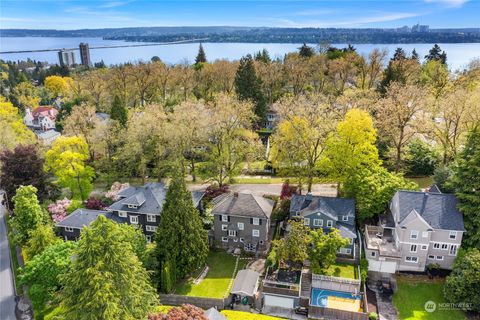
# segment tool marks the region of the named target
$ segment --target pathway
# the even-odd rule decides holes
[[[5,320],[16,320],[15,311],[15,306],[16,308],[13,274],[11,267],[11,259],[9,249],[9,244],[7,235],[6,220],[6,211],[4,206],[0,204],[0,259],[0,319]],[[0,190],[0,203],[3,201],[3,194]]]

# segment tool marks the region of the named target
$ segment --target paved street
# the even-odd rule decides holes
[[[0,205],[0,281],[0,320],[15,320],[15,294],[13,282],[13,276],[11,268],[9,250],[5,217],[6,213],[4,206]],[[3,193],[0,196],[0,204],[3,199]]]
[[[273,195],[280,195],[282,186],[282,184],[234,184],[230,186],[230,190],[236,192],[240,192],[257,194],[262,195],[266,194]],[[334,197],[337,196],[337,190],[335,185],[329,184],[313,184],[312,187],[312,194],[317,195]],[[189,185],[189,190],[203,190],[209,185]],[[305,191],[302,193],[305,194]]]

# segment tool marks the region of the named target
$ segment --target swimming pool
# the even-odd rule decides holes
[[[354,295],[351,293],[313,288],[311,296],[311,305],[316,306],[327,308],[332,308],[351,311],[361,311],[361,306],[360,302],[361,298],[361,295]]]

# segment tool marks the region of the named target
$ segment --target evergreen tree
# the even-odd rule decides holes
[[[441,50],[441,48],[437,45],[439,44],[435,44],[429,52],[429,54],[425,55],[425,59],[429,61],[430,61],[434,60],[439,61],[443,64],[446,64],[447,58],[446,52]]]
[[[255,59],[256,61],[260,61],[268,64],[269,63],[271,62],[271,58],[268,51],[266,49],[262,49],[264,50],[258,51],[255,55]]]
[[[156,248],[156,254],[158,262],[157,274],[159,279],[160,290],[164,292],[170,292],[173,286],[179,279],[183,279],[186,275],[203,265],[206,259],[208,252],[208,244],[207,233],[204,229],[198,212],[192,203],[191,193],[187,190],[183,176],[177,175],[173,179],[168,189],[164,204],[159,226],[155,236]]]
[[[395,60],[394,61],[406,59],[406,54],[404,50],[404,49],[399,47],[398,49],[397,47],[392,58],[391,59],[391,60]]]
[[[454,173],[448,184],[454,189],[459,202],[458,207],[464,218],[464,222],[466,231],[462,242],[462,246],[475,247],[480,248],[480,126],[477,126],[469,133],[465,147],[459,155],[457,161],[457,165],[453,168]]]
[[[207,61],[206,55],[203,48],[202,44],[200,44],[199,47],[198,53],[195,60],[195,64],[204,63],[208,62]]]
[[[62,240],[56,236],[53,230],[52,225],[48,224],[43,224],[45,225],[40,225],[34,230],[29,233],[30,238],[27,243],[26,250],[25,248],[28,259],[31,259],[37,255],[42,253],[45,249],[52,245],[62,242]]]
[[[419,61],[419,56],[416,50],[414,48],[411,55],[411,59],[416,60],[418,63]]]
[[[307,43],[303,43],[303,45],[299,48],[299,55],[304,58],[308,58],[313,56],[315,53],[313,48],[307,45],[305,44]]]
[[[12,200],[14,204],[14,212],[13,225],[15,229],[15,239],[18,244],[25,244],[30,237],[30,232],[34,231],[42,222],[43,216],[42,208],[40,206],[36,194],[37,190],[34,186],[22,186],[18,188],[15,195]]]
[[[258,116],[260,120],[264,119],[266,114],[266,99],[262,90],[262,80],[257,76],[255,68],[253,59],[251,55],[244,56],[240,60],[240,64],[237,70],[235,78],[235,90],[240,100],[251,100],[255,105],[255,114]]]
[[[124,126],[126,125],[128,118],[128,112],[124,104],[118,95],[115,95],[114,98],[111,109],[111,119],[116,120]]]
[[[122,229],[114,222],[101,215],[90,226],[83,229],[69,273],[65,274],[62,278],[64,286],[60,294],[60,300],[64,310],[63,319],[91,320],[98,319],[108,320],[125,319],[145,319],[148,313],[157,302],[155,291],[149,282],[149,276],[134,252],[130,243],[123,240]]]

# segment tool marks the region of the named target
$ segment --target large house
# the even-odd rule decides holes
[[[305,195],[294,195],[291,200],[290,211],[290,218],[297,217],[303,219],[305,225],[313,229],[322,228],[324,232],[328,232],[333,228],[338,229],[342,237],[349,239],[350,243],[349,245],[339,250],[339,254],[349,256],[356,258],[356,245],[357,235],[355,225],[355,202],[353,199],[318,196],[314,196],[310,193]]]
[[[270,218],[274,205],[274,201],[254,194],[240,193],[228,193],[218,196],[213,200],[214,206],[212,210],[214,217],[213,238],[216,243],[225,248],[241,248],[248,252],[262,251],[266,250],[267,246],[270,226]]]
[[[451,194],[443,194],[436,188],[425,192],[409,191],[397,191],[391,201],[385,216],[381,217],[378,226],[365,225],[365,251],[369,264],[369,271],[384,274],[390,274],[399,271],[416,271],[421,272],[425,271],[427,266],[434,265],[443,269],[452,269],[454,261],[462,241],[464,229],[463,217],[457,208],[457,198]]]
[[[117,201],[108,207],[103,214],[108,218],[120,223],[125,223],[139,227],[143,232],[148,242],[152,242],[152,237],[158,227],[165,200],[167,189],[163,183],[148,183],[143,186],[131,186],[119,192]],[[80,213],[88,213],[90,218],[82,218],[83,223],[77,223],[77,219],[75,216],[71,217],[74,213],[79,214],[75,212],[70,215],[64,220],[56,225],[61,228],[62,235],[68,234],[71,229],[79,229],[95,220],[92,210],[80,209]],[[201,201],[204,192],[193,191],[192,194],[192,200],[194,205],[198,210],[202,210]],[[71,235],[76,239],[79,235]]]
[[[42,130],[46,131],[55,128],[55,121],[59,111],[52,107],[48,106],[40,106],[32,111],[30,108],[26,108],[26,114],[24,120],[25,125],[33,129]]]

